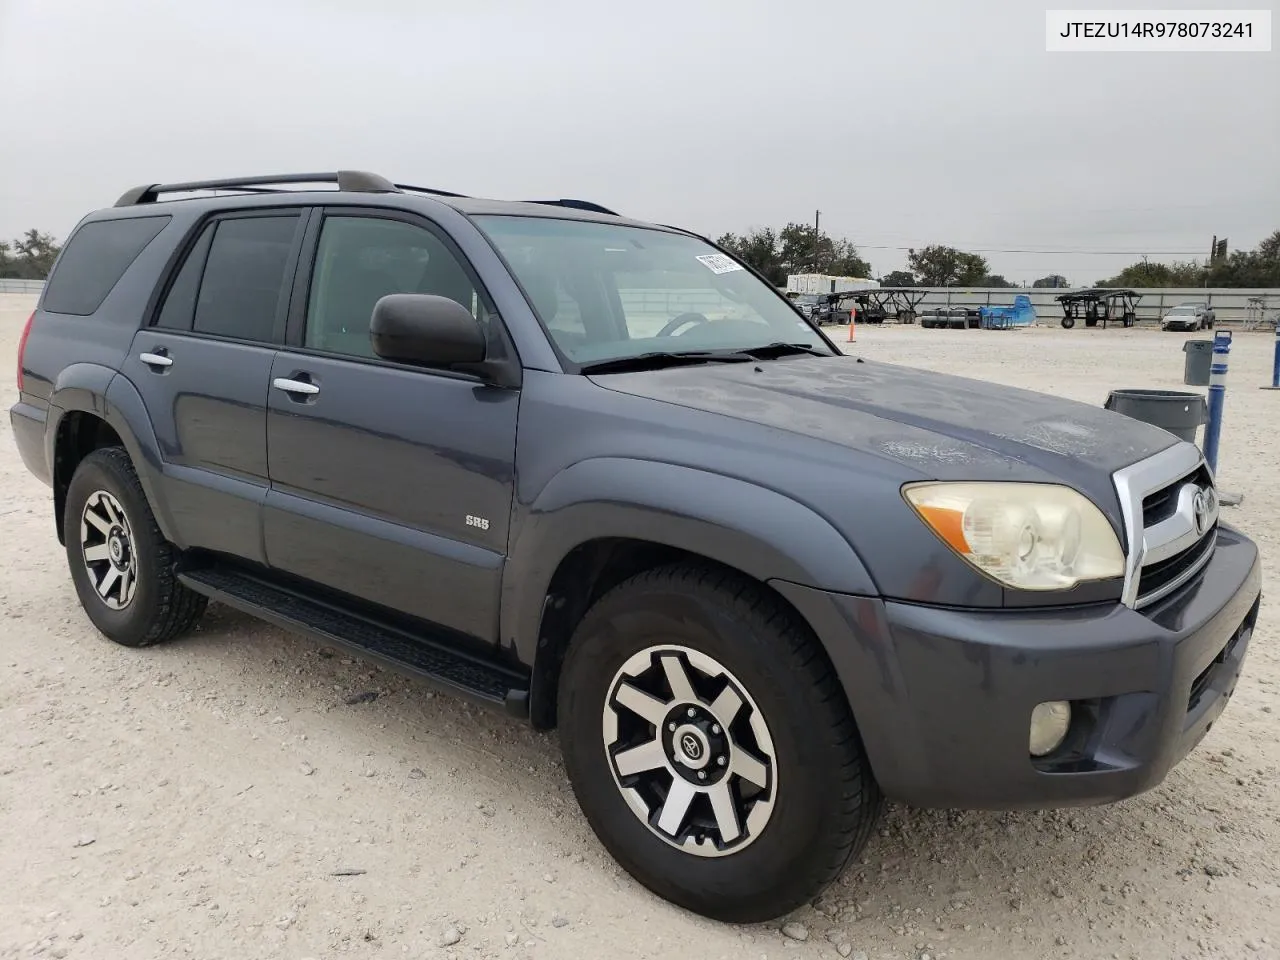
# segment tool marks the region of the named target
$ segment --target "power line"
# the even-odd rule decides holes
[[[1097,250],[1061,249],[999,248],[966,247],[966,252],[1016,254],[1130,256],[1138,257],[1149,256],[1195,256],[1203,253],[1203,250]],[[907,245],[902,246],[859,243],[855,242],[857,249],[907,251],[924,248],[925,244]]]

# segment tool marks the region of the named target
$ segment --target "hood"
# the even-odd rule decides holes
[[[656,371],[603,375],[593,378],[601,387],[801,434],[894,461],[930,479],[979,479],[1056,480],[1076,487],[1100,504],[1115,504],[1110,474],[1178,442],[1176,437],[1160,428],[1090,405],[1038,393],[955,376],[848,357],[796,357],[763,362],[681,367]]]

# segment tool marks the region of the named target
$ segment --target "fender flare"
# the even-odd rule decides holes
[[[590,541],[607,538],[626,538],[678,548],[730,566],[762,582],[782,580],[829,591],[860,595],[877,595],[876,585],[851,544],[827,520],[808,507],[776,491],[724,475],[660,462],[621,458],[600,458],[577,462],[552,478],[529,508],[512,547],[502,586],[502,637],[525,664],[535,665],[546,595],[559,565],[574,549]]]
[[[45,434],[46,456],[52,477],[56,477],[57,445],[64,417],[73,412],[90,414],[106,422],[120,438],[135,467],[148,502],[163,536],[181,548],[183,544],[175,539],[176,529],[163,498],[156,494],[163,469],[158,442],[143,400],[131,381],[116,371],[98,364],[79,363],[68,366],[60,373],[49,397],[49,419]]]

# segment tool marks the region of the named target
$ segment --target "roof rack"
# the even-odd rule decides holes
[[[123,207],[157,202],[161,195],[210,190],[230,190],[253,194],[266,194],[282,192],[279,188],[286,185],[328,183],[336,184],[338,191],[365,193],[388,193],[411,192],[451,198],[466,198],[464,194],[426,187],[395,183],[377,174],[361,171],[342,170],[334,172],[270,175],[165,184],[147,184],[129,190],[120,197],[114,206]],[[615,216],[620,216],[615,211],[589,201],[573,199],[525,201],[532,203],[565,207]]]
[[[467,195],[433,188],[397,183],[393,185],[400,190],[409,192],[422,193],[453,198],[467,198]]]
[[[136,187],[123,194],[114,206],[120,207],[156,202],[160,194],[222,189],[258,193],[278,192],[270,189],[252,189],[291,184],[334,183],[340,191],[371,193],[395,193],[401,191],[395,184],[376,174],[360,171],[339,171],[335,172],[273,175],[167,184],[152,184]]]
[[[526,202],[544,205],[553,205],[599,213],[612,216],[621,216],[617,212],[598,204],[589,201],[574,199],[560,199],[556,200],[535,200]]]

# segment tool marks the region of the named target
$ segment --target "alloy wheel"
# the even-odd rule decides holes
[[[83,508],[80,527],[81,554],[91,584],[102,602],[111,610],[123,610],[132,602],[137,588],[137,562],[132,531],[127,517],[118,500],[108,492],[99,490],[88,497]]]
[[[680,645],[656,645],[636,653],[623,664],[610,684],[603,712],[603,741],[614,780],[635,815],[660,839],[698,857],[717,857],[741,851],[761,835],[774,809],[778,788],[774,746],[765,718],[753,699],[730,671],[712,657]]]

